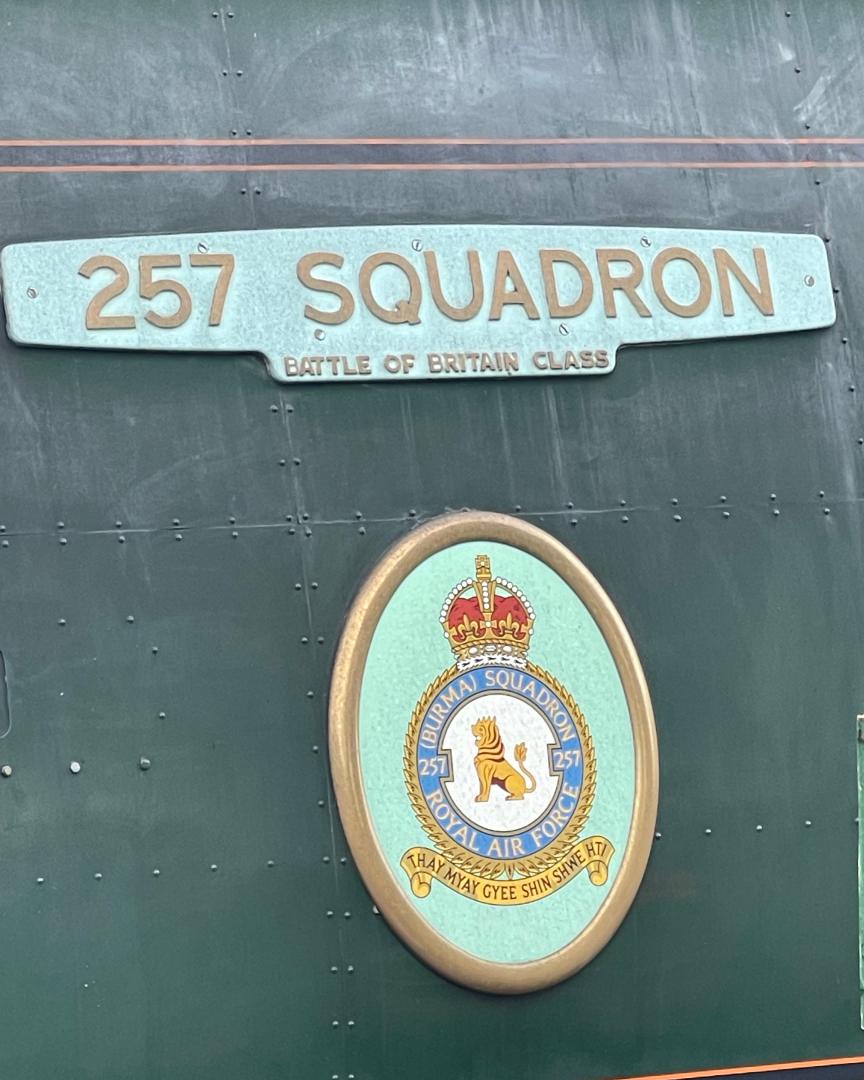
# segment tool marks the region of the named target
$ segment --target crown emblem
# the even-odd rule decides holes
[[[460,666],[470,666],[476,663],[487,663],[491,657],[505,662],[524,664],[534,621],[534,610],[521,590],[509,580],[492,576],[490,556],[483,554],[475,557],[475,580],[465,579],[452,588],[445,599],[439,619]]]

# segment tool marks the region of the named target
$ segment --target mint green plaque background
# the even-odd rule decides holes
[[[592,920],[616,880],[625,852],[634,806],[635,782],[634,746],[627,703],[614,659],[595,621],[575,592],[551,569],[534,556],[504,544],[472,540],[433,554],[406,576],[385,609],[373,636],[362,681],[359,726],[360,757],[364,792],[384,859],[408,898],[430,925],[455,945],[483,960],[519,964],[544,958],[572,942]],[[593,886],[584,872],[554,894],[529,904],[507,907],[484,904],[458,894],[436,881],[426,899],[414,898],[399,860],[412,845],[432,846],[410,805],[403,776],[404,740],[413,709],[425,688],[455,661],[439,621],[444,596],[455,583],[474,574],[474,555],[490,554],[493,575],[510,579],[523,590],[536,611],[529,659],[559,677],[583,710],[596,746],[597,788],[592,811],[582,836],[603,835],[616,847],[605,886]]]

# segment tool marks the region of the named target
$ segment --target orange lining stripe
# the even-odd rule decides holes
[[[0,173],[34,174],[39,173],[230,172],[251,173],[273,171],[296,172],[341,171],[482,171],[664,169],[763,169],[864,168],[864,160],[846,161],[809,160],[794,162],[676,161],[668,162],[632,161],[538,162],[489,163],[471,162],[461,163],[423,162],[401,163],[302,163],[110,164],[46,165],[1,165]]]
[[[802,1069],[864,1063],[864,1056],[790,1062],[762,1065],[731,1067],[733,1068],[703,1070],[695,1072],[684,1072],[656,1074],[637,1077],[621,1078],[621,1080],[696,1080],[701,1077],[711,1077],[740,1076],[749,1073],[768,1073],[791,1069]]]
[[[617,136],[603,137],[585,136],[563,137],[486,137],[468,138],[430,137],[283,137],[261,138],[237,137],[229,139],[217,138],[106,138],[58,139],[0,139],[0,147],[153,146],[193,147],[200,146],[330,146],[429,145],[452,146],[633,145],[643,144],[673,145],[863,145],[864,137],[838,136],[819,137],[655,136]]]

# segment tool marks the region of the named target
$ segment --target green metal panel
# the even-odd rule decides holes
[[[253,356],[86,353],[0,345],[0,628],[12,727],[0,743],[2,825],[0,1031],[4,1073],[22,1080],[289,1078],[595,1078],[864,1053],[859,1017],[855,719],[864,697],[858,646],[864,627],[862,588],[861,169],[828,167],[856,149],[772,144],[390,147],[390,164],[553,161],[591,167],[356,169],[383,160],[380,147],[283,148],[279,153],[353,166],[329,171],[257,169],[254,148],[14,147],[0,143],[0,243],[226,229],[488,222],[752,229],[827,235],[839,317],[831,331],[633,350],[606,379],[277,387]],[[522,514],[569,545],[600,579],[628,623],[651,684],[662,754],[659,838],[634,907],[610,945],[572,981],[526,999],[502,1000],[452,987],[409,954],[374,911],[346,852],[328,782],[324,715],[333,649],[351,594],[387,546],[430,515],[465,506]],[[430,4],[240,0],[236,5],[0,0],[0,134],[4,139],[321,137],[859,136],[864,41],[855,0],[778,3],[437,2]],[[242,171],[30,172],[35,164],[215,161],[218,152]],[[825,168],[743,168],[749,161],[799,163],[809,154]]]

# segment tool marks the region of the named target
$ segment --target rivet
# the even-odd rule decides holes
[[[287,531],[289,535],[295,535],[296,531],[296,529],[292,526],[290,527],[289,527]]]
[[[629,521],[629,516],[625,515],[624,514],[621,518],[621,522],[624,523],[628,523]]]
[[[812,826],[812,821],[808,819],[804,821],[804,822],[805,827],[809,827],[808,828]]]
[[[300,515],[300,520],[305,521],[303,522],[308,521],[310,516],[309,513],[305,512]],[[295,459],[296,462],[299,459]]]
[[[773,516],[777,517],[778,516],[780,515],[780,511],[778,508],[774,508],[773,511]]]
[[[377,905],[373,904],[372,907],[373,914],[377,916],[380,915],[380,911],[377,907]]]
[[[845,337],[845,336],[841,338],[841,342],[844,344],[848,344],[848,337]]]
[[[710,828],[705,828],[704,832],[706,836],[707,835],[711,835],[712,833],[712,829]]]
[[[358,528],[358,533],[361,535],[365,535],[366,531],[365,527],[362,526]]]
[[[331,910],[327,910],[326,912],[326,916],[327,918],[331,918],[333,917],[335,913]]]
[[[38,885],[42,885],[45,881],[44,877],[37,877],[36,882]]]
[[[801,73],[801,69],[799,66],[795,66],[794,70],[796,74],[797,73]]]
[[[519,504],[518,504],[514,506],[514,511],[518,513],[519,512],[521,512],[522,508],[523,507]]]
[[[69,769],[72,774],[78,774],[81,770],[81,766],[80,762],[74,760],[69,764]]]
[[[9,546],[9,541],[4,539],[4,540],[0,541],[0,545],[4,548],[8,548]]]
[[[776,493],[770,493],[769,497],[771,501],[776,501],[777,495],[776,497]]]
[[[211,864],[210,866],[210,870],[211,872],[215,872],[219,869],[217,864]]]
[[[408,510],[408,516],[411,517],[416,517],[417,513],[416,509],[412,509],[414,508]]]
[[[13,770],[10,765],[7,764],[0,767],[0,774],[5,778],[12,776]]]
[[[362,511],[357,510],[354,514],[355,518],[355,519],[360,520],[363,516]]]
[[[152,876],[157,877],[159,877],[161,872],[158,868],[154,868],[152,872]]]
[[[58,625],[62,627],[66,625],[66,620],[65,618],[61,618],[59,619],[58,620]]]
[[[232,516],[228,518],[230,526],[231,525],[235,525],[236,523],[236,517]]]
[[[234,540],[235,539],[239,537],[239,533],[237,531],[233,531],[231,532],[231,536]]]
[[[163,710],[158,713],[158,718],[163,720],[166,719],[166,714]]]
[[[131,615],[128,615],[126,619],[127,623],[134,623],[134,616],[130,614]]]
[[[343,856],[341,856],[339,861],[341,865],[346,865],[347,863],[347,857]]]
[[[326,855],[322,857],[322,862],[326,864],[330,864],[330,856]]]
[[[338,1028],[339,1026],[339,1021],[334,1019],[332,1022],[332,1027],[334,1028]]]
[[[122,544],[125,543],[125,536],[121,534],[121,535],[118,536],[118,542]]]
[[[325,640],[323,636],[319,636],[316,638],[317,644],[321,645],[324,644]]]
[[[338,973],[338,967],[334,965],[330,967],[330,972],[336,974],[334,973]]]
[[[104,878],[101,872],[97,872],[95,873],[94,874],[94,879],[98,881],[100,881]]]
[[[831,511],[829,507],[824,507],[823,510],[823,514],[826,515],[830,515]]]
[[[724,511],[723,510],[722,515],[724,519],[729,519],[731,515],[729,511]]]
[[[825,498],[825,494],[824,490],[820,490],[817,495],[821,498]]]
[[[318,589],[319,585],[317,581],[313,581],[312,583],[311,581],[311,588],[314,590]]]
[[[350,911],[345,911],[344,914],[344,918],[348,920],[351,916],[351,915]]]
[[[179,518],[173,518],[172,523],[175,527],[179,527],[181,523]]]
[[[260,195],[261,193],[261,189],[257,187],[254,190],[254,194],[256,195]]]
[[[655,840],[660,840],[662,837],[662,833],[658,831],[654,833]]]
[[[307,690],[306,695],[307,698],[313,698],[314,696],[314,691],[312,690]]]
[[[301,459],[296,457],[292,459],[295,466],[299,466],[301,463]]]
[[[679,522],[682,520],[682,516],[680,514],[676,514],[672,517],[674,521]]]
[[[236,72],[236,76],[239,77],[240,77],[243,75],[243,71],[241,70],[237,70]]]
[[[139,760],[139,766],[140,770],[145,771],[149,770],[151,766],[151,760],[145,757],[141,757]]]
[[[720,502],[722,503],[726,503],[727,501],[727,496],[725,495],[721,495],[720,498]]]
[[[151,649],[152,654],[154,655],[158,654],[159,648],[158,650],[158,646],[152,646]]]
[[[348,1020],[347,1025],[349,1028],[353,1028],[355,1025],[355,1021],[353,1020]]]
[[[275,865],[275,861],[271,859],[267,860],[267,864],[266,865],[270,868],[274,867]]]
[[[857,441],[858,445],[864,445],[864,437],[858,437]]]
[[[574,518],[570,520],[570,525],[575,527],[578,523],[578,519]]]
[[[674,497],[671,500],[671,504],[676,507],[679,503],[678,497]]]
[[[354,965],[353,965],[348,964],[346,968],[346,972],[349,974],[353,974],[355,970],[355,969]]]
[[[240,189],[240,194],[243,195],[247,194],[247,188],[244,187]]]
[[[278,463],[279,465],[280,466],[284,467],[287,463],[286,459],[279,459]]]
[[[175,540],[178,541],[182,541],[183,537],[181,533],[176,533],[175,536]]]
[[[278,405],[274,404],[270,404],[270,411],[275,413],[278,412]]]
[[[317,754],[319,751],[319,746],[317,745],[313,745],[312,748],[312,752]]]
[[[855,387],[854,385],[850,385],[848,389],[849,389],[850,392],[855,392]]]
[[[320,809],[321,808],[325,807],[325,800],[321,799],[319,799],[317,803]]]
[[[756,831],[759,832],[763,831],[763,826],[760,824],[756,826]]]

